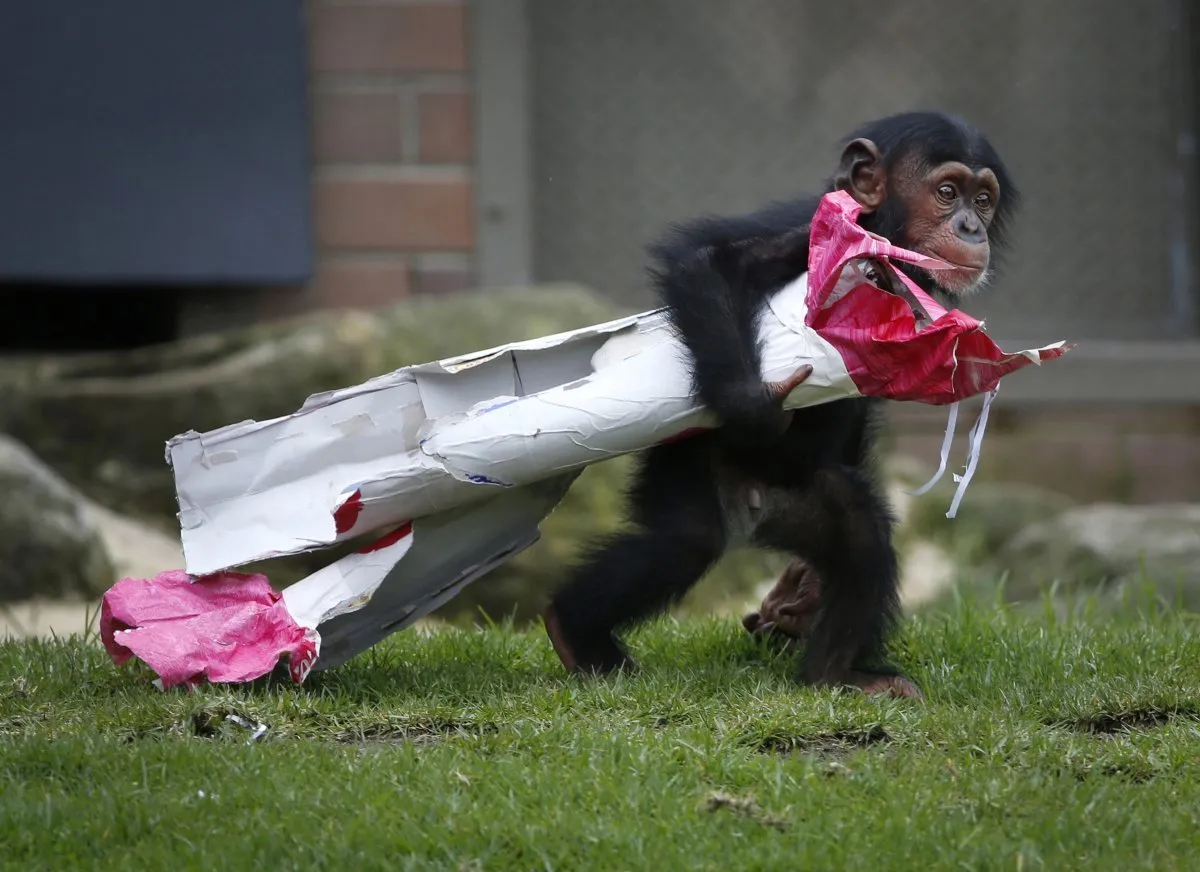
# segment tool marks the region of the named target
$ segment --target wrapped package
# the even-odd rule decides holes
[[[151,580],[124,580],[105,596],[105,616],[120,608],[119,630],[104,630],[104,641],[116,659],[136,654],[157,670],[164,685],[187,680],[246,680],[303,650],[304,669],[292,669],[293,679],[340,663],[437,608],[467,585],[537,540],[539,526],[585,466],[720,425],[692,394],[689,354],[660,309],[595,326],[393,371],[354,387],[312,396],[292,415],[174,437],[166,454],[175,477],[186,574],[168,573]],[[814,371],[783,403],[789,410],[859,395],[951,406],[939,477],[945,469],[958,401],[982,394],[986,403],[971,437],[970,458],[950,515],[973,471],[990,401],[1003,375],[1059,357],[1064,343],[1006,354],[986,334],[981,323],[957,310],[946,311],[890,263],[902,260],[934,271],[949,265],[893,245],[858,226],[859,205],[843,192],[824,197],[813,221],[809,271],[771,297],[759,323],[764,381],[783,380],[807,363]],[[246,613],[271,612],[267,622],[229,616],[229,569],[254,561],[321,548],[376,530],[382,538],[284,590],[278,602],[263,600],[261,575],[246,583]],[[256,627],[257,667],[229,670],[212,661],[240,644],[229,629],[221,642],[198,647],[190,623],[204,619],[195,605],[167,615],[181,585],[191,585],[188,603],[199,602],[210,585],[225,617],[211,627]],[[182,651],[165,652],[159,643],[139,649],[134,640],[144,631],[161,640],[173,620]]]

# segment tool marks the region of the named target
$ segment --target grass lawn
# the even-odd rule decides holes
[[[543,634],[505,629],[401,633],[360,658],[299,688],[280,683],[159,693],[142,666],[117,670],[94,643],[83,640],[0,644],[0,865],[15,869],[556,869],[874,869],[1200,869],[1200,624],[1174,612],[1124,619],[1029,617],[973,604],[907,622],[895,650],[928,696],[924,704],[797,688],[789,679],[789,663],[758,648],[734,620],[661,621],[632,639],[644,669],[640,676],[586,683],[564,677]],[[258,741],[227,714],[267,725]]]

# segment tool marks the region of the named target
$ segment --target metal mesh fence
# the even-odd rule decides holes
[[[1007,272],[989,294],[968,306],[997,337],[1138,339],[1176,335],[1179,281],[1171,269],[1171,173],[1180,121],[1171,94],[1170,7],[1164,2],[1129,3],[1122,0],[1008,0],[1004,2],[839,0],[835,3],[761,0],[531,0],[535,267],[539,280],[577,280],[629,303],[646,304],[643,245],[669,222],[701,212],[750,210],[764,201],[812,189],[832,172],[838,138],[866,119],[910,108],[938,108],[962,114],[989,133],[1027,197]]]

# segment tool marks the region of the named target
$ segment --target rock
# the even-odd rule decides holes
[[[164,458],[164,443],[174,435],[193,429],[203,431],[246,420],[270,418],[295,411],[310,394],[350,386],[398,367],[597,323],[620,315],[611,305],[573,285],[547,288],[454,295],[408,301],[377,313],[329,312],[205,335],[157,347],[82,355],[32,358],[0,365],[0,430],[23,441],[70,482],[100,504],[131,516],[150,519],[171,535],[177,534],[173,482]]]
[[[908,610],[915,610],[937,601],[955,582],[960,568],[945,549],[931,542],[918,539],[912,539],[898,545],[900,560],[900,593],[902,607]]]
[[[81,496],[81,504],[85,515],[98,532],[111,558],[114,569],[113,583],[127,577],[150,578],[166,569],[183,568],[183,552],[178,535],[172,537],[140,521],[117,514]]]
[[[1030,485],[981,481],[972,481],[954,519],[944,517],[953,497],[953,485],[940,484],[927,494],[909,500],[906,522],[906,534],[941,544],[959,560],[968,564],[985,564],[1009,541],[1028,527],[1053,519],[1074,506],[1074,501],[1063,495]]]
[[[1006,591],[1008,598],[1018,601],[1035,599],[1056,580],[1064,593],[1100,592],[1110,603],[1126,593],[1136,593],[1143,583],[1148,583],[1159,595],[1173,601],[1178,590],[1183,607],[1194,610],[1200,608],[1200,504],[1149,505],[1145,506],[1098,504],[1068,510],[1054,518],[1031,526],[1016,535],[997,555],[998,565],[1009,573]]]
[[[908,494],[922,485],[932,476],[934,469],[916,458],[907,455],[894,453],[883,455],[879,464],[879,473],[888,485],[888,498],[902,523],[906,520],[913,498]]]
[[[0,600],[5,602],[46,597],[95,597],[109,587],[114,579],[114,568],[97,526],[85,510],[80,497],[66,482],[19,442],[0,435]]]
[[[145,578],[154,576],[164,568],[183,567],[182,549],[178,541],[138,521],[118,515],[76,493],[80,507],[88,524],[94,527],[111,560],[113,572],[105,587],[125,577]],[[62,637],[96,631],[99,612],[98,591],[93,591],[87,599],[40,596],[6,604],[0,611],[0,637],[35,638]]]

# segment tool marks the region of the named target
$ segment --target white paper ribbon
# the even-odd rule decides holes
[[[962,500],[977,468],[991,404],[999,390],[998,386],[983,395],[983,404],[979,415],[971,429],[968,437],[969,441],[967,463],[963,474],[954,474],[953,479],[958,485],[946,516],[951,519],[955,517]],[[919,496],[928,492],[943,476],[947,466],[955,431],[959,402],[950,405],[948,419],[940,451],[939,466],[932,478],[915,491],[906,492],[911,496]]]
[[[940,452],[939,466],[933,477],[917,490],[907,493],[911,496],[919,496],[929,491],[942,477],[946,469],[953,441],[959,404],[957,401],[950,405],[948,419]]]
[[[981,446],[986,428],[990,407],[993,400],[999,389],[998,386],[985,394],[981,411],[969,434],[968,462],[964,474],[960,476],[956,474],[953,478],[958,485],[949,510],[946,514],[946,518],[954,518],[977,467],[981,451]]]

